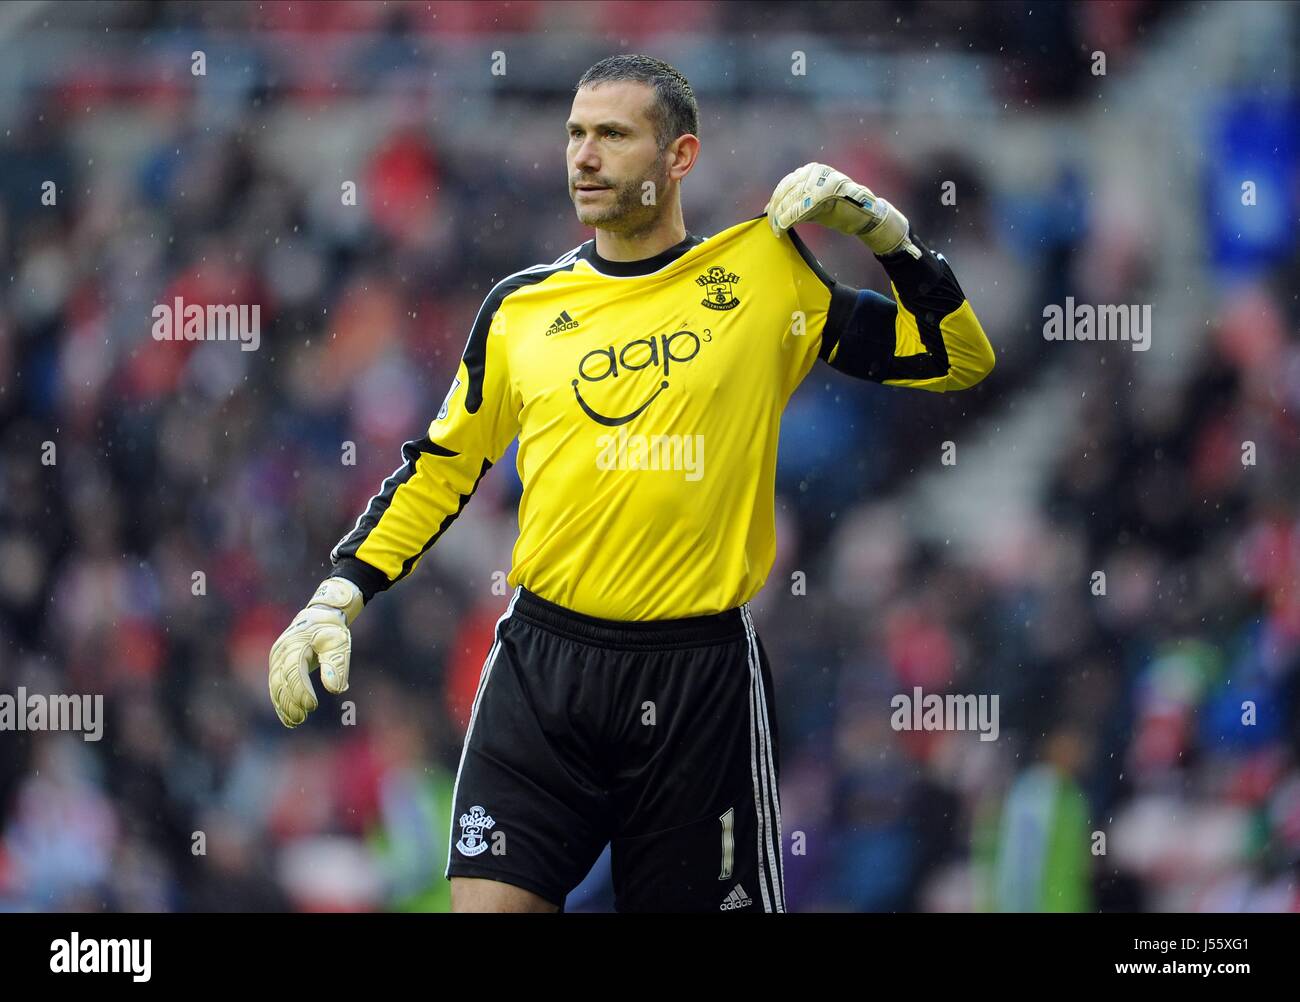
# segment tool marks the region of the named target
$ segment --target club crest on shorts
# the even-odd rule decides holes
[[[488,844],[484,837],[484,832],[495,825],[495,821],[482,806],[474,805],[468,812],[461,815],[459,821],[462,830],[460,839],[456,842],[456,847],[463,855],[474,857],[487,850]]]

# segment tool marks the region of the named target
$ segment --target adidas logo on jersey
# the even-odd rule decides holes
[[[720,910],[735,910],[749,906],[753,903],[752,899],[747,895],[740,884],[737,884],[720,905]]]
[[[574,329],[579,326],[579,322],[572,319],[566,310],[561,313],[545,333],[545,336],[550,336],[557,333]]]

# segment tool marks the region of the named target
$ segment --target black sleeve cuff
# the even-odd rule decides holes
[[[908,310],[917,315],[923,312],[931,312],[940,317],[946,316],[962,306],[965,296],[946,260],[933,252],[918,238],[909,225],[908,239],[921,251],[920,259],[914,258],[903,249],[882,256],[876,255]]]
[[[362,593],[364,601],[368,603],[374,595],[387,589],[391,583],[383,572],[355,557],[345,557],[334,565],[331,575],[343,578],[354,583]]]

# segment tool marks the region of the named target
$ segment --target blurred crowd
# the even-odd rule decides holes
[[[470,704],[505,594],[519,486],[510,451],[415,573],[371,603],[354,626],[352,688],[290,733],[276,720],[265,686],[269,646],[328,570],[328,553],[438,409],[478,306],[494,281],[587,240],[565,196],[561,143],[537,143],[527,124],[550,116],[558,138],[571,81],[534,101],[504,98],[494,118],[431,122],[399,98],[375,98],[376,139],[346,138],[357,115],[332,106],[327,87],[254,89],[235,115],[212,120],[174,84],[119,92],[98,71],[27,94],[0,150],[0,570],[0,692],[103,693],[107,720],[99,743],[72,733],[0,732],[0,909],[445,910],[450,793]],[[751,123],[729,106],[734,125],[686,188],[687,228],[707,235],[759,212],[779,176],[813,156],[839,166],[904,207],[922,238],[948,256],[1000,357],[982,385],[951,397],[880,387],[816,367],[786,412],[778,477],[778,563],[753,607],[773,668],[779,715],[788,897],[791,910],[1300,910],[1300,426],[1300,256],[1292,253],[1223,282],[1208,257],[1187,284],[1218,283],[1204,348],[1174,385],[1154,394],[1135,370],[1160,361],[1121,344],[1051,346],[1041,338],[1041,305],[1103,280],[1116,302],[1144,301],[1157,248],[1107,246],[1078,174],[1062,169],[1042,193],[1006,192],[979,161],[956,149],[919,157],[845,134],[810,152],[792,138],[809,125],[793,107]],[[996,434],[993,419],[1053,367],[1066,369],[1085,406],[1048,476],[1049,490],[1012,542],[971,559],[926,541],[907,520],[902,498],[921,457],[956,435]],[[117,5],[118,31],[386,31],[395,50],[406,37],[572,25],[573,7],[545,4],[336,5]],[[1006,93],[1068,103],[1073,93],[1054,51],[1101,31],[1123,52],[1154,18],[1180,16],[1156,4],[1046,8]],[[663,30],[862,30],[845,5],[808,5],[826,19],[794,24],[782,4],[581,4],[613,32]],[[892,730],[890,699],[912,689],[999,694],[1001,736]],[[153,340],[149,311],[180,296],[188,303],[260,303],[261,345]],[[910,27],[906,44],[996,47],[1015,4],[884,4]],[[842,242],[809,229],[805,239],[844,282],[889,291],[883,271]],[[311,124],[345,147],[355,174],[283,158],[286,132]],[[600,865],[569,902],[572,910],[608,908],[608,876]],[[959,178],[959,214],[928,196],[935,176]],[[310,65],[311,41],[284,42],[284,59]],[[356,181],[356,205],[339,198],[342,181]]]

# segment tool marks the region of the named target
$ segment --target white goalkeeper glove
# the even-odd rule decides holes
[[[909,225],[905,216],[890,203],[835,169],[821,163],[809,163],[787,175],[776,187],[765,209],[774,234],[779,238],[783,231],[800,222],[814,222],[860,238],[877,256],[904,250],[914,258],[922,256],[920,250],[908,239]]]
[[[335,576],[323,581],[307,606],[295,616],[291,624],[274,643],[270,655],[269,689],[272,702],[282,724],[291,728],[303,723],[308,713],[317,708],[318,701],[309,676],[318,666],[321,670],[321,681],[329,692],[339,694],[348,689],[351,643],[349,627],[364,605],[363,595],[354,582]]]

